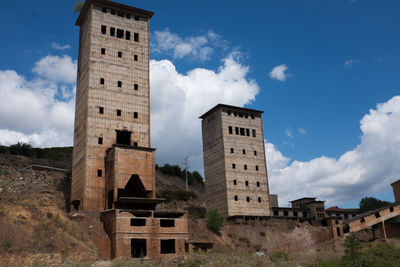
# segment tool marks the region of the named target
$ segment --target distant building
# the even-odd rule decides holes
[[[278,196],[277,194],[270,194],[269,196],[270,198],[271,208],[274,207],[279,207]]]
[[[291,201],[292,208],[297,208],[308,209],[309,211],[309,217],[313,219],[321,219],[325,217],[325,210],[324,201],[320,201],[315,199],[317,198],[313,198],[305,197],[307,198],[302,198],[295,200]]]
[[[270,206],[269,191],[265,153],[262,120],[262,111],[221,104],[218,104],[210,110],[200,117],[202,121],[203,152],[207,208],[211,210],[216,209],[222,214],[226,216],[271,216]]]
[[[337,207],[339,206],[333,206],[335,207],[330,207],[327,209],[325,211],[327,217],[340,217],[344,220],[347,220],[352,218],[360,214],[359,209],[344,209]]]

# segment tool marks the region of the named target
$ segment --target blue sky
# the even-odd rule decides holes
[[[151,23],[151,63],[152,109],[152,143],[157,149],[157,161],[181,164],[185,155],[191,156],[191,168],[202,170],[200,121],[196,118],[219,101],[264,110],[264,136],[267,144],[267,154],[271,191],[279,193],[280,204],[286,204],[287,200],[311,195],[341,206],[355,206],[361,197],[369,195],[392,201],[390,182],[400,178],[399,157],[400,137],[395,132],[400,129],[398,116],[400,80],[400,1],[339,0],[229,1],[124,1],[123,3],[156,12]],[[20,139],[40,146],[71,145],[73,124],[74,74],[77,56],[79,27],[73,26],[78,15],[71,12],[75,1],[43,1],[9,1],[4,3],[0,22],[3,26],[0,56],[0,88],[4,102],[0,117],[0,142],[6,145]],[[34,96],[39,107],[42,102],[46,108],[39,111],[19,99],[29,99],[31,92]],[[171,131],[161,121],[171,121],[177,117],[181,119],[174,125],[182,131]],[[51,118],[44,123],[37,123],[47,111]],[[183,99],[183,104],[178,107],[174,106],[174,99]],[[348,152],[355,157],[339,159]],[[26,119],[26,128],[16,125]],[[27,107],[19,109],[11,113],[13,107]],[[379,137],[376,133],[375,126],[379,128]],[[188,145],[181,146],[182,141]]]

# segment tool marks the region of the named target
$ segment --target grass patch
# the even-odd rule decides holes
[[[288,261],[289,259],[288,255],[285,252],[279,251],[277,252],[276,252],[270,255],[270,260],[276,263]]]

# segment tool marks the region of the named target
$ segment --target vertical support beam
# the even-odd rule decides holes
[[[384,221],[384,220],[382,220],[382,225],[383,233],[385,241],[386,243],[387,239],[385,226]]]

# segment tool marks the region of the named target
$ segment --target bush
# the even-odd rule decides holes
[[[160,170],[164,175],[174,176],[178,176],[184,180],[186,179],[186,174],[185,170],[182,170],[180,166],[176,165],[165,164],[164,166],[160,167],[160,166],[156,164],[156,169]],[[204,180],[202,176],[201,176],[199,172],[195,171],[191,172],[189,171],[187,172],[188,178],[188,184],[191,185],[195,183],[197,183],[203,186],[204,186]]]
[[[33,148],[30,144],[19,142],[19,143],[8,146],[10,147],[4,146],[0,146],[0,153],[8,153],[16,155],[22,155],[33,158],[40,158],[53,159],[58,160],[66,157],[71,158],[72,154],[73,147],[64,147],[42,148]]]
[[[211,211],[207,213],[207,227],[212,231],[217,234],[219,234],[221,229],[225,222],[225,218],[216,211],[218,210],[211,210]]]

